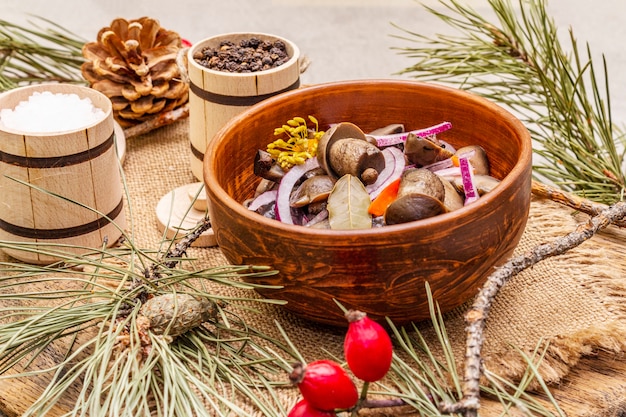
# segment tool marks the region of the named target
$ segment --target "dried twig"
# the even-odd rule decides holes
[[[608,208],[607,205],[582,198],[574,194],[568,193],[560,189],[536,181],[532,181],[532,193],[536,196],[549,199],[586,214],[593,216],[598,215]],[[615,225],[621,227],[626,227],[626,220],[620,219],[614,222]]]
[[[527,253],[513,258],[489,276],[470,309],[465,315],[467,337],[466,343],[463,397],[459,402],[450,404],[440,404],[441,411],[447,413],[461,413],[467,417],[475,417],[480,406],[480,389],[479,382],[483,372],[481,353],[484,337],[483,333],[490,309],[495,298],[500,289],[515,275],[545,259],[562,254],[576,247],[593,236],[600,230],[611,224],[621,221],[626,217],[626,202],[619,202],[607,208],[586,222],[581,224],[572,232],[556,239],[552,242],[540,245]]]
[[[212,227],[210,220],[207,215],[203,220],[199,222],[195,229],[184,237],[170,250],[163,256],[163,262],[153,264],[144,271],[144,277],[149,280],[155,280],[159,278],[159,269],[163,267],[170,269],[174,268],[180,260],[186,253],[189,248],[204,232]]]
[[[162,268],[173,269],[181,260],[189,248],[198,237],[207,230],[211,228],[211,222],[207,215],[203,220],[199,222],[195,229],[183,238],[171,249],[164,255],[162,261],[151,265],[143,270],[144,281],[137,278],[133,279],[133,284],[131,288],[136,288],[140,286],[145,282],[153,283],[158,281],[162,275],[160,271]],[[136,299],[143,303],[147,300],[147,293],[143,291],[137,294]],[[126,314],[131,311],[133,306],[130,302],[121,313]]]
[[[408,404],[401,398],[391,398],[389,399],[366,399],[360,403],[358,409],[370,409],[391,408],[405,406]]]
[[[189,104],[187,103],[170,111],[169,111],[158,114],[146,121],[140,124],[124,129],[124,134],[126,138],[133,137],[148,133],[160,127],[165,126],[188,117],[189,115]]]

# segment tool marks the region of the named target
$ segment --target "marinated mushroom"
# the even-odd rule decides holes
[[[276,218],[275,205],[275,201],[268,201],[267,203],[259,205],[253,210],[257,213],[265,217],[274,219]],[[251,205],[256,199],[252,198],[247,200],[242,204],[247,208],[252,210]]]
[[[317,157],[320,167],[324,169],[327,173],[336,179],[340,178],[332,169],[328,161],[328,159],[332,145],[338,140],[348,138],[366,139],[366,137],[362,130],[357,126],[348,122],[343,122],[335,125],[328,129],[320,139],[318,144]]]
[[[335,182],[329,175],[317,175],[309,178],[302,182],[302,184],[294,191],[290,197],[290,205],[293,207],[303,207],[315,202],[326,200],[328,196],[333,188]]]
[[[317,229],[325,229],[329,230],[331,229],[329,220],[327,219],[325,219],[321,221],[311,225],[307,225],[307,227]]]
[[[476,187],[479,193],[479,195],[483,195],[490,192],[501,183],[499,182],[501,181],[489,175],[474,175],[474,179]]]
[[[440,200],[424,194],[408,194],[394,200],[388,207],[384,216],[385,224],[389,225],[405,223],[426,218],[433,217],[448,211]]]
[[[430,196],[443,202],[445,194],[445,189],[442,181],[437,174],[435,174],[427,169],[421,168],[411,168],[406,170],[402,174],[398,190],[398,198],[399,198],[405,195],[416,194],[422,194]]]
[[[493,190],[501,181],[489,175],[474,175],[474,184],[477,190],[479,195],[483,195]],[[453,180],[453,185],[459,192],[463,192],[463,188],[462,179],[459,177],[455,177]]]
[[[314,169],[313,169],[306,172],[303,177],[305,179],[311,178],[311,177],[323,175],[327,175],[327,174],[325,170],[319,167]]]
[[[449,158],[455,154],[446,149],[439,143],[433,140],[423,137],[419,137],[412,133],[409,133],[404,145],[404,152],[407,159],[410,163],[420,167],[426,166],[439,161]]]
[[[439,176],[424,168],[411,168],[404,171],[401,177],[397,197],[387,208],[384,215],[385,224],[396,224],[403,223],[435,216],[450,211],[443,203],[445,196],[445,187],[443,182]]]
[[[390,124],[386,126],[376,129],[368,133],[368,136],[389,135],[398,133],[402,133],[406,130],[403,124],[396,123],[394,124]]]
[[[469,161],[474,169],[474,175],[489,175],[490,171],[490,166],[486,151],[481,146],[477,145],[472,145],[459,148],[454,155],[458,156],[469,155]]]
[[[379,148],[364,140],[353,138],[347,138],[336,141],[331,147],[327,160],[334,173],[341,177],[344,175],[349,174],[359,178],[365,185],[374,183],[385,166],[384,156]]]
[[[366,140],[373,145],[377,146],[377,140],[376,136],[381,136],[397,134],[405,132],[405,128],[403,124],[396,123],[394,124],[390,124],[374,130],[369,132],[366,136]]]
[[[262,178],[275,182],[280,182],[285,173],[285,171],[277,164],[275,162],[270,153],[263,150],[258,150],[255,158],[253,168],[254,174]]]
[[[277,187],[277,183],[273,181],[263,178],[259,183],[256,188],[255,191],[255,197],[260,195],[267,191],[271,190]]]
[[[464,205],[464,200],[462,194],[462,190],[457,190],[456,184],[452,184],[452,182],[445,179],[440,180],[444,186],[445,192],[443,203],[449,211],[453,211],[462,208]]]
[[[344,122],[336,125],[325,132],[318,144],[317,156],[319,164],[332,178],[337,179],[346,174],[354,175],[366,184],[370,184],[376,181],[378,174],[385,166],[384,156],[379,148],[369,142],[362,130],[352,123]]]
[[[326,200],[322,200],[324,201],[319,201],[310,203],[307,207],[307,210],[309,214],[316,215],[320,213],[325,210],[326,210],[327,202]]]

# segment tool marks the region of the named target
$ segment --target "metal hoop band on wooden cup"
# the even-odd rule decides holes
[[[219,35],[198,42],[188,52],[188,74],[190,83],[189,112],[191,156],[191,170],[198,180],[203,180],[202,169],[204,156],[209,142],[214,136],[230,119],[254,105],[270,97],[299,87],[300,83],[299,49],[294,43],[278,36],[261,33],[238,32]],[[236,44],[250,38],[273,42],[279,40],[285,44],[289,60],[277,67],[266,70],[244,73],[229,72],[210,69],[196,62],[193,57],[195,53],[207,47],[218,48],[223,41],[230,41]]]
[[[4,251],[15,258],[26,262],[44,264],[56,261],[57,257],[41,253],[45,249],[59,250],[71,253],[83,253],[106,244],[111,247],[118,239],[126,226],[122,187],[115,143],[114,123],[111,101],[98,91],[82,86],[63,84],[42,84],[13,89],[0,96],[0,109],[13,109],[36,93],[48,93],[64,95],[76,94],[80,99],[88,98],[94,107],[102,110],[103,116],[96,121],[87,121],[79,127],[58,131],[33,132],[6,126],[0,122],[0,189],[3,197],[0,206],[0,239],[4,241],[35,244],[43,250],[25,251],[15,248],[5,247]],[[56,111],[69,119],[76,117],[69,109]],[[50,244],[64,244],[72,247],[54,248]]]

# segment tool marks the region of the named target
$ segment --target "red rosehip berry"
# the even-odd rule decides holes
[[[368,317],[365,313],[354,310],[350,310],[346,314],[349,325],[344,342],[344,355],[350,369],[357,378],[367,382],[374,382],[383,378],[390,368],[392,360],[393,348],[391,340],[388,334],[382,326]]]
[[[347,373],[340,365],[333,361],[329,360],[320,360],[309,363],[306,367],[299,363],[295,365],[290,375],[290,379],[292,383],[297,385],[304,399],[313,407],[320,410],[329,411],[337,409],[348,409],[354,406],[358,400],[358,394],[356,386]]]
[[[306,400],[302,399],[292,408],[287,417],[336,417],[336,413],[332,411],[326,411],[315,408]]]

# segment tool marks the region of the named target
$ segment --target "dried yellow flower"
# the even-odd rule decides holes
[[[309,120],[316,126],[313,128],[308,128],[306,120],[302,117],[295,117],[289,120],[283,125],[274,130],[274,135],[285,135],[288,137],[275,140],[267,146],[267,150],[281,167],[286,170],[297,164],[302,164],[308,159],[316,156],[319,139],[323,136],[324,131],[319,131],[319,125],[317,120],[314,116],[309,116]]]

